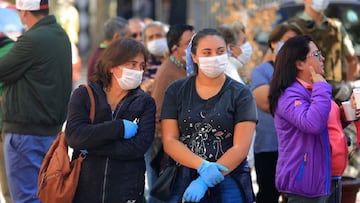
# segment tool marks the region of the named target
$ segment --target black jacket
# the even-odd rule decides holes
[[[69,102],[67,126],[65,131],[67,140],[69,145],[74,148],[74,153],[73,157],[77,157],[81,149],[89,150],[87,156],[82,164],[81,172],[78,186],[74,202],[94,203],[111,202],[141,202],[143,201],[144,179],[145,168],[144,155],[151,144],[153,140],[155,128],[155,103],[153,99],[139,88],[130,91],[126,97],[119,103],[114,113],[114,119],[110,106],[107,102],[105,93],[102,88],[101,84],[97,82],[89,84],[94,93],[95,101],[95,118],[92,125],[89,117],[90,103],[88,94],[85,87],[80,87],[75,90]],[[137,133],[133,138],[126,140],[123,138],[124,130],[122,119],[133,120],[139,117],[138,129]]]

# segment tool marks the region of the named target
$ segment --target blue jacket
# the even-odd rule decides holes
[[[276,170],[276,186],[278,190],[282,192],[295,194],[307,197],[316,197],[328,195],[331,182],[331,170],[330,149],[327,123],[331,106],[331,86],[324,82],[318,82],[314,83],[312,92],[308,90],[298,82],[294,82],[291,86],[286,89],[279,99],[276,111],[274,117],[275,125],[277,132],[279,147],[279,153]]]
[[[110,202],[142,202],[143,200],[145,166],[144,155],[147,150],[150,146],[153,140],[155,128],[155,103],[151,96],[145,93],[139,88],[130,91],[118,105],[113,116],[112,110],[107,102],[105,93],[100,83],[91,83],[90,86],[94,92],[95,104],[95,118],[92,125],[89,117],[90,105],[89,97],[85,87],[77,88],[70,99],[67,124],[65,132],[67,141],[70,146],[74,148],[74,153],[73,157],[78,157],[79,150],[83,149],[87,149],[88,153],[82,164],[79,182],[75,197],[74,202],[97,202],[101,203]],[[139,117],[138,129],[137,134],[132,138],[127,140],[123,138],[124,132],[124,127],[122,119],[133,120]]]

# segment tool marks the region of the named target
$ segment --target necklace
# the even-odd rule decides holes
[[[181,63],[181,62],[176,59],[173,55],[169,55],[171,56],[169,58],[172,63],[177,67],[181,69],[187,70],[186,69],[186,65]]]

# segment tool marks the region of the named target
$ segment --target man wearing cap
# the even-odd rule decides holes
[[[16,6],[22,23],[26,28],[26,32],[15,42],[13,47],[7,54],[0,58],[0,80],[3,84],[3,131],[5,135],[4,144],[5,164],[10,192],[13,202],[41,202],[36,198],[38,176],[39,170],[44,156],[61,128],[66,116],[68,102],[72,87],[71,45],[65,31],[56,22],[55,17],[49,14],[49,0],[16,0]]]

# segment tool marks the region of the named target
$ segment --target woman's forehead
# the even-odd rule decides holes
[[[200,39],[199,38],[198,47],[196,48],[200,49],[211,48],[216,48],[224,46],[226,46],[225,40],[220,36],[216,35],[207,35]]]

